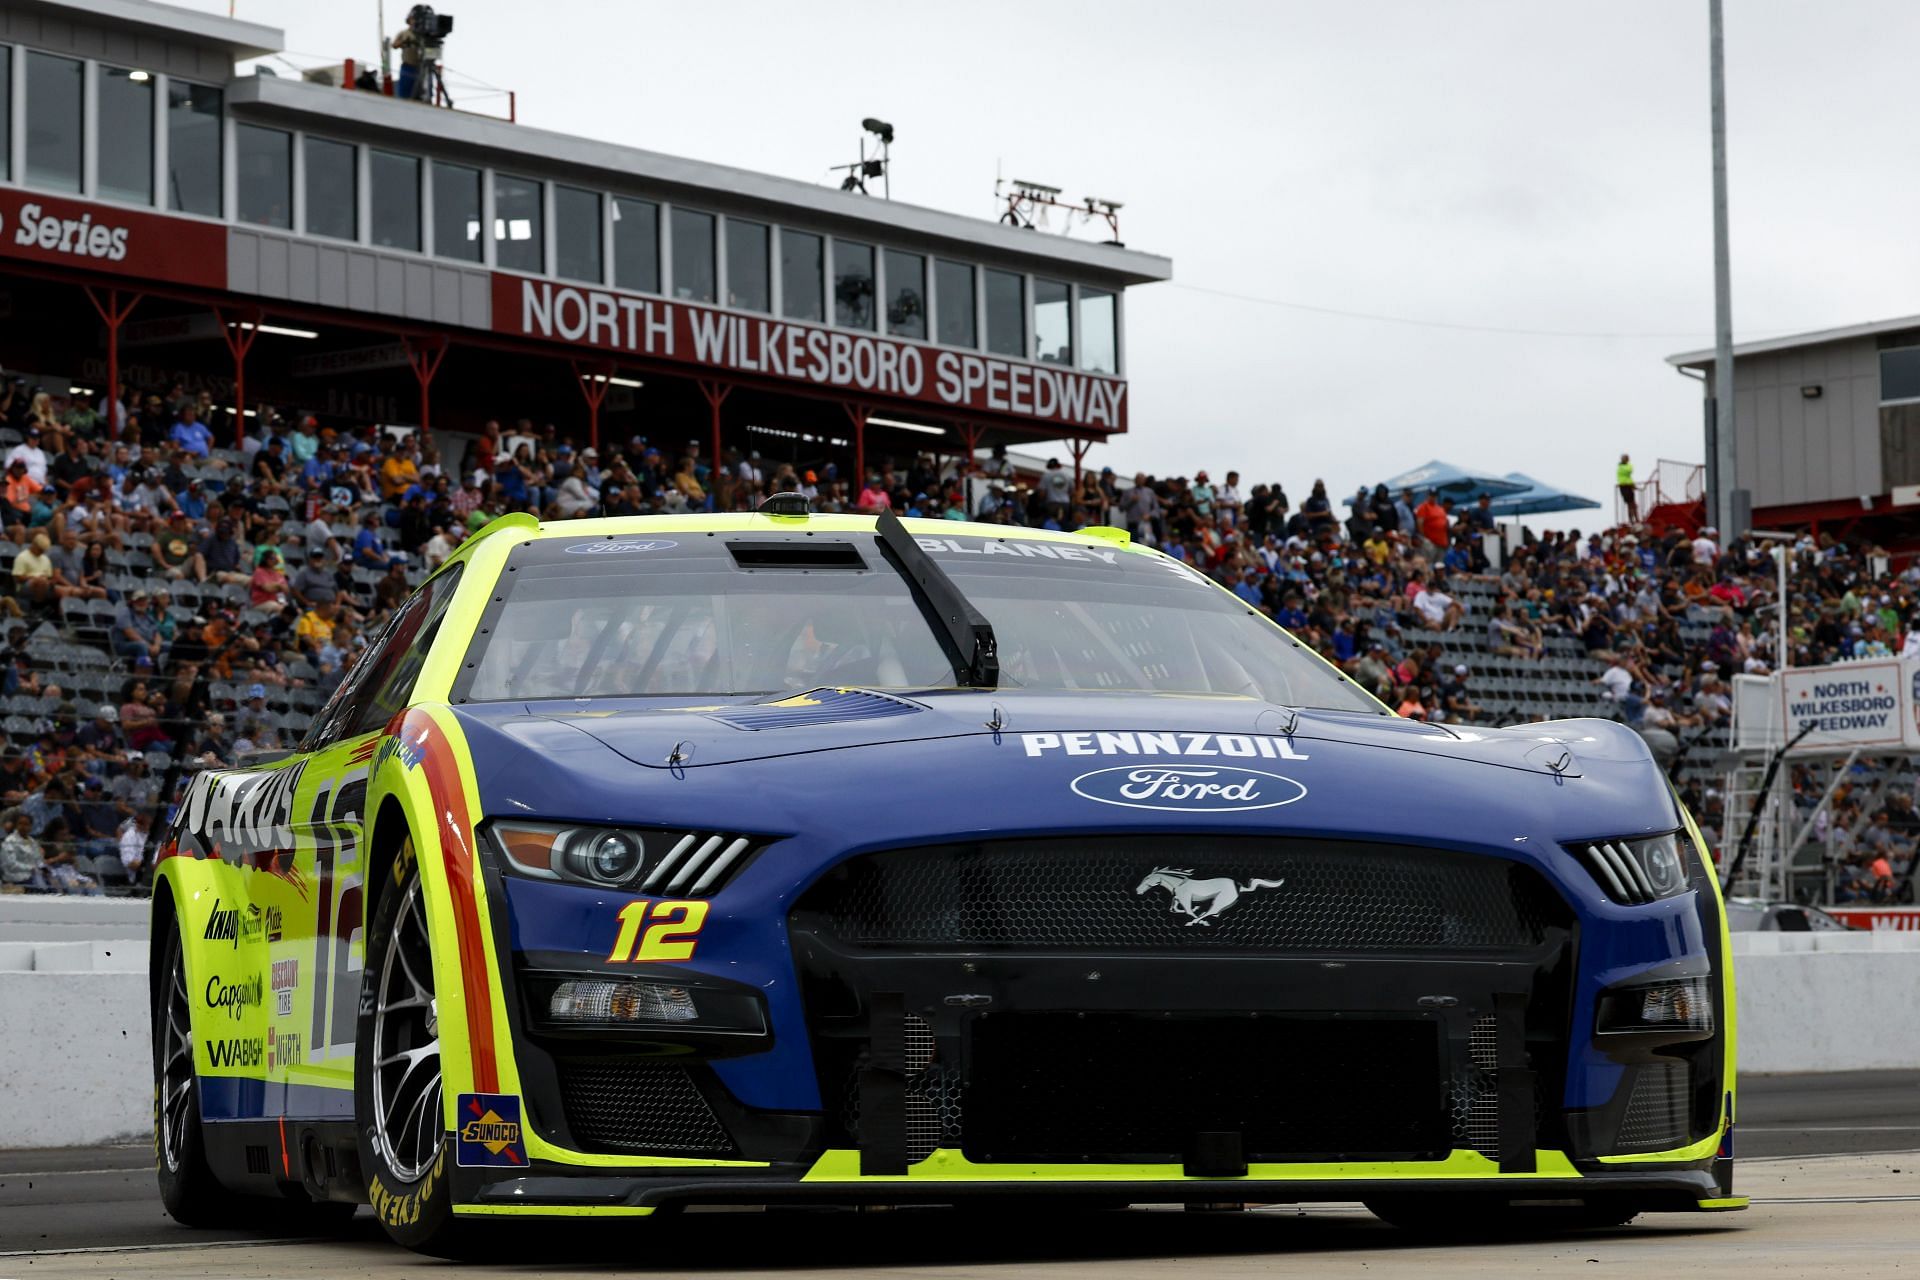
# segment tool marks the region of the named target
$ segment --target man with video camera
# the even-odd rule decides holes
[[[396,87],[396,97],[409,100],[434,101],[443,39],[453,30],[453,16],[436,14],[430,5],[416,4],[408,11],[405,28],[392,39],[392,47],[400,53],[402,63]]]

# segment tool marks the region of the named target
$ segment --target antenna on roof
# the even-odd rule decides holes
[[[1000,219],[1002,223],[1024,229],[1046,229],[1048,209],[1063,210],[1066,216],[1061,234],[1065,234],[1075,226],[1099,219],[1108,225],[1111,237],[1106,243],[1123,247],[1118,228],[1118,212],[1122,206],[1121,201],[1089,196],[1075,202],[1061,199],[1062,188],[1048,184],[1018,179],[1010,180],[1012,192],[1003,192],[1003,182],[996,177],[995,196],[1006,201]]]

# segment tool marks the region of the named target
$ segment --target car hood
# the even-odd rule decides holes
[[[1092,692],[818,690],[779,698],[714,700],[598,699],[461,705],[454,709],[467,731],[487,813],[522,812],[585,820],[716,821],[713,804],[738,813],[733,824],[794,831],[819,824],[821,808],[862,798],[897,819],[917,793],[959,782],[969,794],[991,798],[992,818],[1037,830],[1077,821],[1296,825],[1308,819],[1320,830],[1379,831],[1383,804],[1396,811],[1395,825],[1437,829],[1450,813],[1470,826],[1510,807],[1504,826],[1529,831],[1550,810],[1588,837],[1670,828],[1677,819],[1670,793],[1640,738],[1624,726],[1601,720],[1554,721],[1503,729],[1434,726],[1386,715],[1285,708],[1252,698]],[[1243,792],[1207,796],[1201,805],[1135,803],[1158,774],[1131,780],[1133,770],[1213,770],[1212,782]],[[924,830],[996,827],[979,809],[958,818],[921,805]],[[915,822],[902,821],[899,838],[913,838]]]

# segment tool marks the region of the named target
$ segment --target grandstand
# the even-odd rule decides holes
[[[298,81],[240,73],[245,60],[284,47],[278,31],[136,0],[101,11],[78,0],[0,1],[0,59],[18,89],[0,221],[55,230],[0,236],[0,281],[17,323],[0,349],[0,450],[9,462],[0,562],[19,625],[4,656],[0,811],[23,867],[33,847],[121,890],[123,860],[147,845],[189,772],[297,741],[366,636],[459,539],[509,509],[550,517],[751,509],[773,491],[800,490],[821,510],[863,510],[1052,527],[1114,525],[1208,572],[1409,714],[1448,723],[1507,723],[1588,715],[1624,719],[1645,734],[1725,850],[1744,816],[1720,782],[1727,731],[1719,682],[1769,660],[1774,571],[1761,546],[1697,528],[1698,477],[1684,468],[1656,484],[1661,518],[1580,538],[1493,528],[1439,507],[1400,512],[1382,487],[1339,520],[1319,486],[1295,511],[1280,484],[1213,485],[1206,471],[1126,481],[1083,465],[1090,447],[1128,429],[1125,293],[1171,276],[1169,261],[1113,242],[1097,244],[390,99],[343,76]],[[1827,662],[1902,646],[1916,615],[1915,583],[1867,544],[1822,537],[1795,548],[1795,663]],[[1804,808],[1833,815],[1805,892],[1843,893],[1864,864],[1849,846],[1901,782],[1866,762],[1861,784],[1829,798],[1808,774]],[[108,107],[152,124],[153,148],[102,150],[91,120]],[[136,593],[164,589],[165,618],[128,620]],[[1418,607],[1427,572],[1457,615]],[[49,75],[109,102],[33,91]],[[1529,638],[1520,646],[1495,641],[1502,617]],[[136,745],[152,782],[126,783]]]

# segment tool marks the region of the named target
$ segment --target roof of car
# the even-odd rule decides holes
[[[496,519],[481,531],[481,538],[509,528],[529,532],[539,539],[634,536],[679,532],[779,532],[872,533],[877,517],[863,514],[828,513],[794,516],[742,512],[595,518],[540,522],[521,512]],[[1067,532],[942,519],[905,518],[900,522],[914,534],[1022,539],[1101,547],[1133,545],[1126,531],[1105,526]]]

